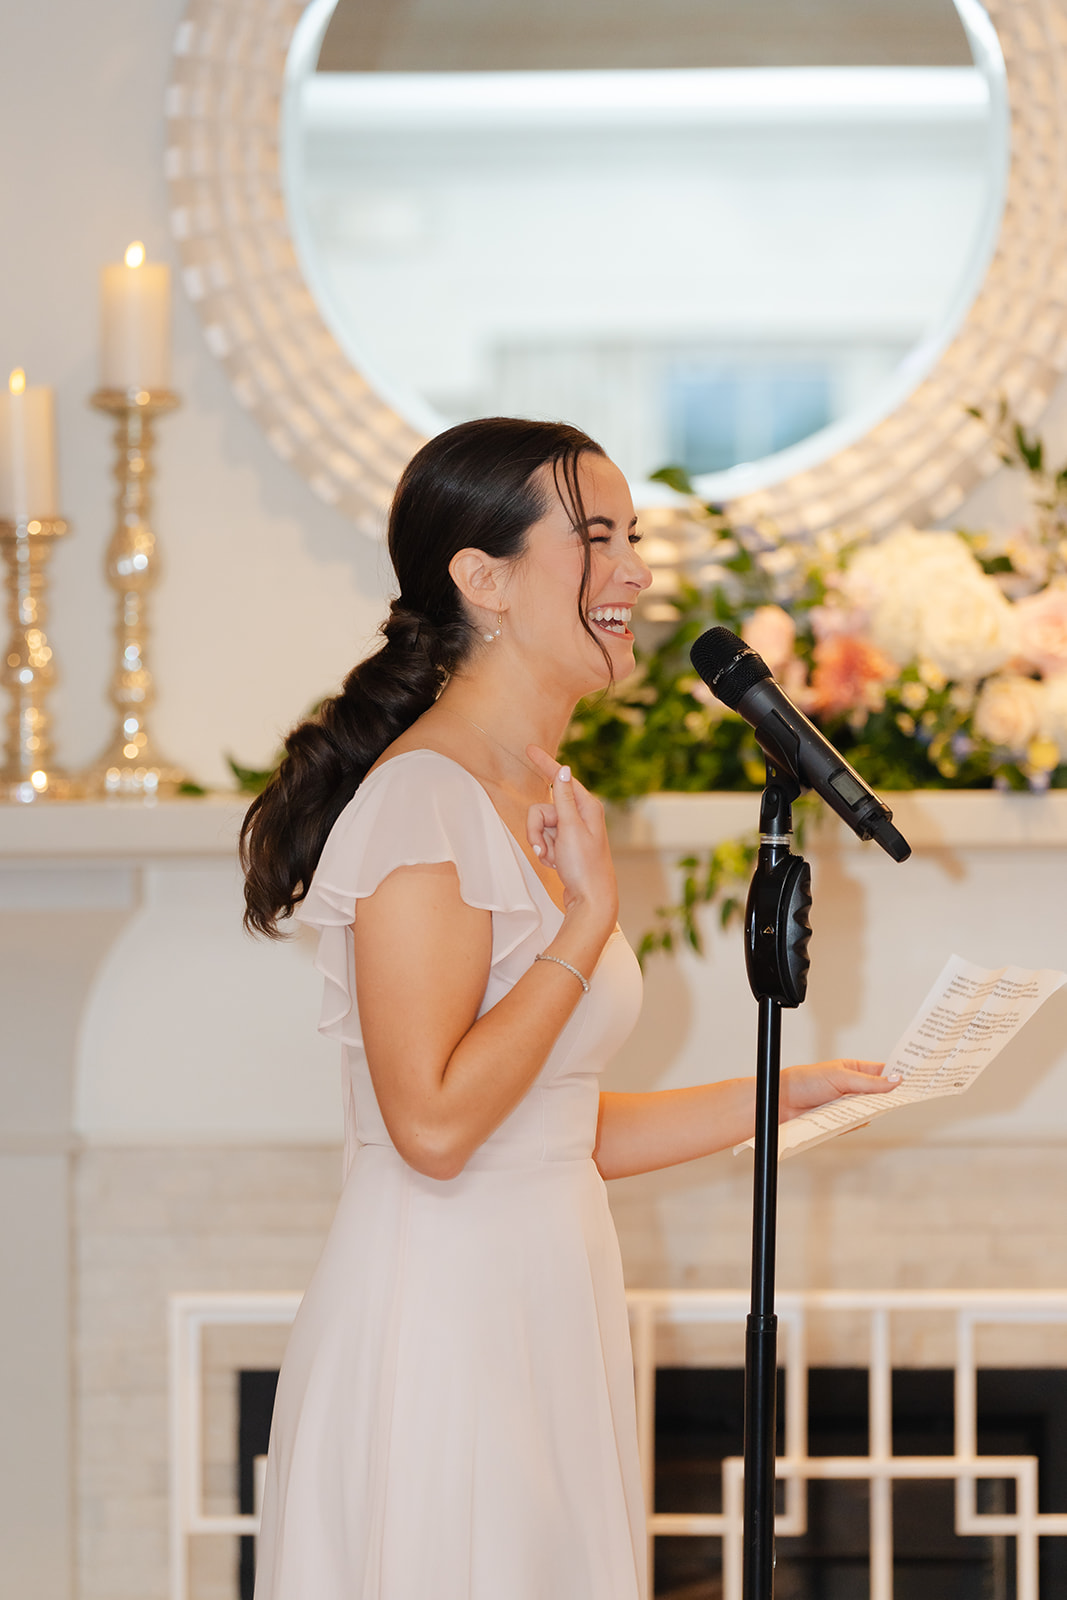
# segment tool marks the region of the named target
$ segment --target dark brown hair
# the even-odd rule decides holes
[[[449,572],[449,564],[459,549],[477,548],[496,560],[516,558],[524,551],[528,529],[550,510],[551,498],[540,469],[551,465],[556,490],[584,539],[583,577],[577,600],[580,621],[595,639],[586,616],[591,553],[578,480],[578,463],[583,453],[605,454],[584,432],[568,424],[488,417],[458,425],[431,439],[410,461],[398,484],[389,518],[388,547],[400,589],[381,628],[385,643],[350,672],[339,692],[287,735],[282,763],[246,813],[239,841],[245,877],[245,927],[272,937],[280,936],[278,921],[289,917],[306,893],[331,827],[379,756],[432,705],[446,681],[468,655],[478,634]]]

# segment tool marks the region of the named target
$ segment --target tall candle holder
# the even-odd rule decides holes
[[[55,679],[53,655],[44,630],[46,611],[46,571],[54,540],[69,531],[65,520],[54,518],[0,519],[0,551],[6,564],[10,634],[0,677],[10,693],[4,761],[0,774],[0,800],[25,803],[70,798],[80,790],[76,782],[53,766],[47,698]]]
[[[186,774],[158,752],[145,721],[154,700],[154,684],[146,663],[148,640],[147,600],[158,578],[157,546],[149,521],[151,480],[153,476],[154,418],[178,407],[180,398],[170,390],[102,389],[91,395],[92,406],[116,417],[116,524],[107,555],[107,578],[118,597],[116,632],[118,659],[109,694],[117,715],[116,731],[103,753],[82,776],[84,792],[91,797],[120,797],[146,800],[175,794],[187,779]]]

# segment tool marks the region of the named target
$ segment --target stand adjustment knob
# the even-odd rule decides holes
[[[810,960],[808,950],[811,934],[809,915],[812,902],[810,866],[801,856],[786,855],[768,870],[755,874],[748,898],[745,928],[746,963],[750,985],[756,998],[775,999],[785,1008],[797,1008],[805,998]]]

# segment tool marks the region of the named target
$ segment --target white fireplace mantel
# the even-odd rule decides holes
[[[340,1136],[335,1048],[313,1032],[321,993],[313,936],[304,931],[278,945],[251,939],[241,929],[242,898],[235,845],[247,798],[231,794],[153,804],[77,803],[0,808],[0,915],[9,956],[0,983],[10,1038],[40,1056],[43,1018],[58,1032],[49,1049],[69,1086],[67,1103],[32,1110],[23,1088],[14,1089],[5,1142],[22,1149],[70,1136],[97,1142],[251,1141],[330,1142]],[[809,831],[806,846],[816,870],[811,994],[788,1028],[797,1056],[875,1054],[888,1048],[951,950],[983,964],[1067,967],[1062,881],[1067,864],[1067,791],[1041,795],[926,791],[891,796],[897,823],[914,848],[913,860],[899,867],[874,846],[864,847],[831,816]],[[750,1019],[740,940],[708,915],[706,962],[685,951],[649,962],[642,1022],[612,1070],[622,1088],[667,1087],[700,1080],[712,1057],[721,1076],[749,1057]],[[673,895],[674,866],[680,856],[755,829],[757,794],[659,794],[612,812],[625,929],[638,939]],[[925,1121],[921,1132],[946,1137],[1067,1138],[1067,1059],[1036,1023],[1025,1039],[1033,1070],[1010,1090],[1007,1074]],[[904,1112],[892,1128],[907,1139],[922,1135]],[[1050,1001],[1045,1031],[1064,1024]]]
[[[96,860],[119,863],[156,858],[232,858],[248,797],[224,793],[145,805],[111,802],[54,803],[0,808],[0,863]],[[886,796],[898,825],[917,851],[949,848],[1067,847],[1067,790],[1038,795],[974,791],[919,791]],[[612,811],[612,832],[617,848],[628,851],[699,849],[754,829],[759,812],[756,794],[722,793],[699,794],[665,793],[648,796]],[[813,849],[832,842],[859,845],[833,818],[810,838]]]

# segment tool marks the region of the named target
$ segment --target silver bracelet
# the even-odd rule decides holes
[[[546,953],[541,953],[535,956],[535,961],[551,961],[566,969],[579,981],[585,993],[589,994],[590,984],[580,971],[570,963],[562,959]]]

